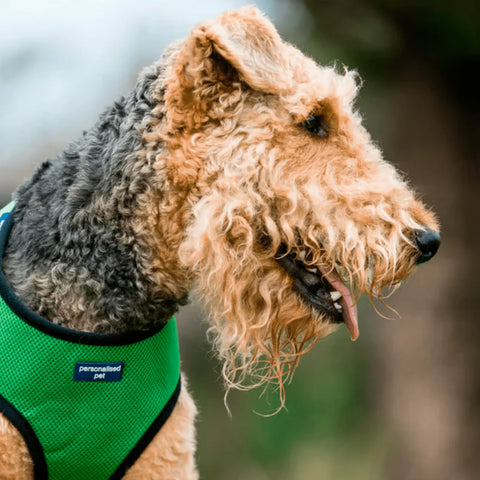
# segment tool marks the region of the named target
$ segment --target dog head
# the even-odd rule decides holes
[[[251,6],[225,14],[214,21],[195,28],[173,57],[164,85],[166,108],[165,119],[156,127],[169,151],[165,166],[170,187],[181,193],[188,204],[188,226],[179,251],[183,267],[189,270],[201,297],[209,307],[218,350],[225,361],[224,374],[229,386],[240,386],[248,372],[255,385],[273,379],[281,383],[293,372],[301,355],[318,339],[332,332],[343,321],[354,340],[359,335],[356,302],[362,291],[378,298],[383,288],[397,286],[422,261],[435,254],[439,241],[437,222],[371,140],[353,104],[358,90],[357,74],[319,65],[282,40],[271,23]]]

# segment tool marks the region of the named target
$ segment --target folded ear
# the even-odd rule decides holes
[[[291,81],[288,72],[288,59],[285,46],[271,22],[254,7],[245,7],[224,14],[213,21],[196,27],[186,39],[182,49],[176,55],[172,71],[167,82],[167,105],[170,113],[175,111],[184,116],[183,121],[177,114],[175,119],[171,119],[176,126],[186,126],[197,127],[203,118],[220,118],[223,109],[218,108],[218,99],[239,90],[242,83],[253,89],[267,93],[279,93],[289,88]],[[188,110],[189,118],[184,117]]]
[[[277,93],[285,89],[289,85],[285,85],[287,69],[287,64],[284,44],[272,23],[260,12],[255,8],[250,6],[234,11],[225,13],[215,21],[204,27],[205,37],[212,42],[212,48],[234,67],[239,74],[240,78],[254,89],[264,91],[268,93]]]

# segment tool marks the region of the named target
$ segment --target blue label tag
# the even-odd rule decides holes
[[[5,213],[0,216],[0,229],[1,229],[4,223],[8,217],[10,213],[8,212]]]
[[[73,379],[75,381],[102,382],[108,382],[121,381],[123,372],[124,362],[103,363],[91,362],[76,362]]]

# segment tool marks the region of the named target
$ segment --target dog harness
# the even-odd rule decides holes
[[[80,332],[51,323],[26,307],[14,293],[1,271],[1,262],[13,221],[14,202],[0,211],[0,410],[22,434],[32,458],[35,480],[94,480],[120,479],[140,455],[171,414],[180,393],[180,363],[176,324],[174,318],[154,331],[119,334],[104,334]]]

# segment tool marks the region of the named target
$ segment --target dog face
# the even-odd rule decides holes
[[[170,185],[188,193],[189,215],[187,232],[180,247],[180,259],[195,280],[199,294],[209,307],[218,350],[225,361],[224,374],[230,387],[243,383],[245,373],[254,374],[253,384],[274,379],[280,383],[293,372],[301,355],[318,339],[330,333],[343,321],[354,340],[359,335],[355,301],[363,291],[377,297],[385,286],[395,286],[413,271],[419,259],[418,232],[430,238],[429,255],[433,255],[438,247],[437,223],[432,213],[423,206],[370,139],[353,104],[358,89],[355,72],[338,73],[334,68],[322,67],[280,39],[272,24],[251,6],[225,15],[194,30],[173,58],[165,83],[166,119],[159,127],[169,153],[165,162]]]

